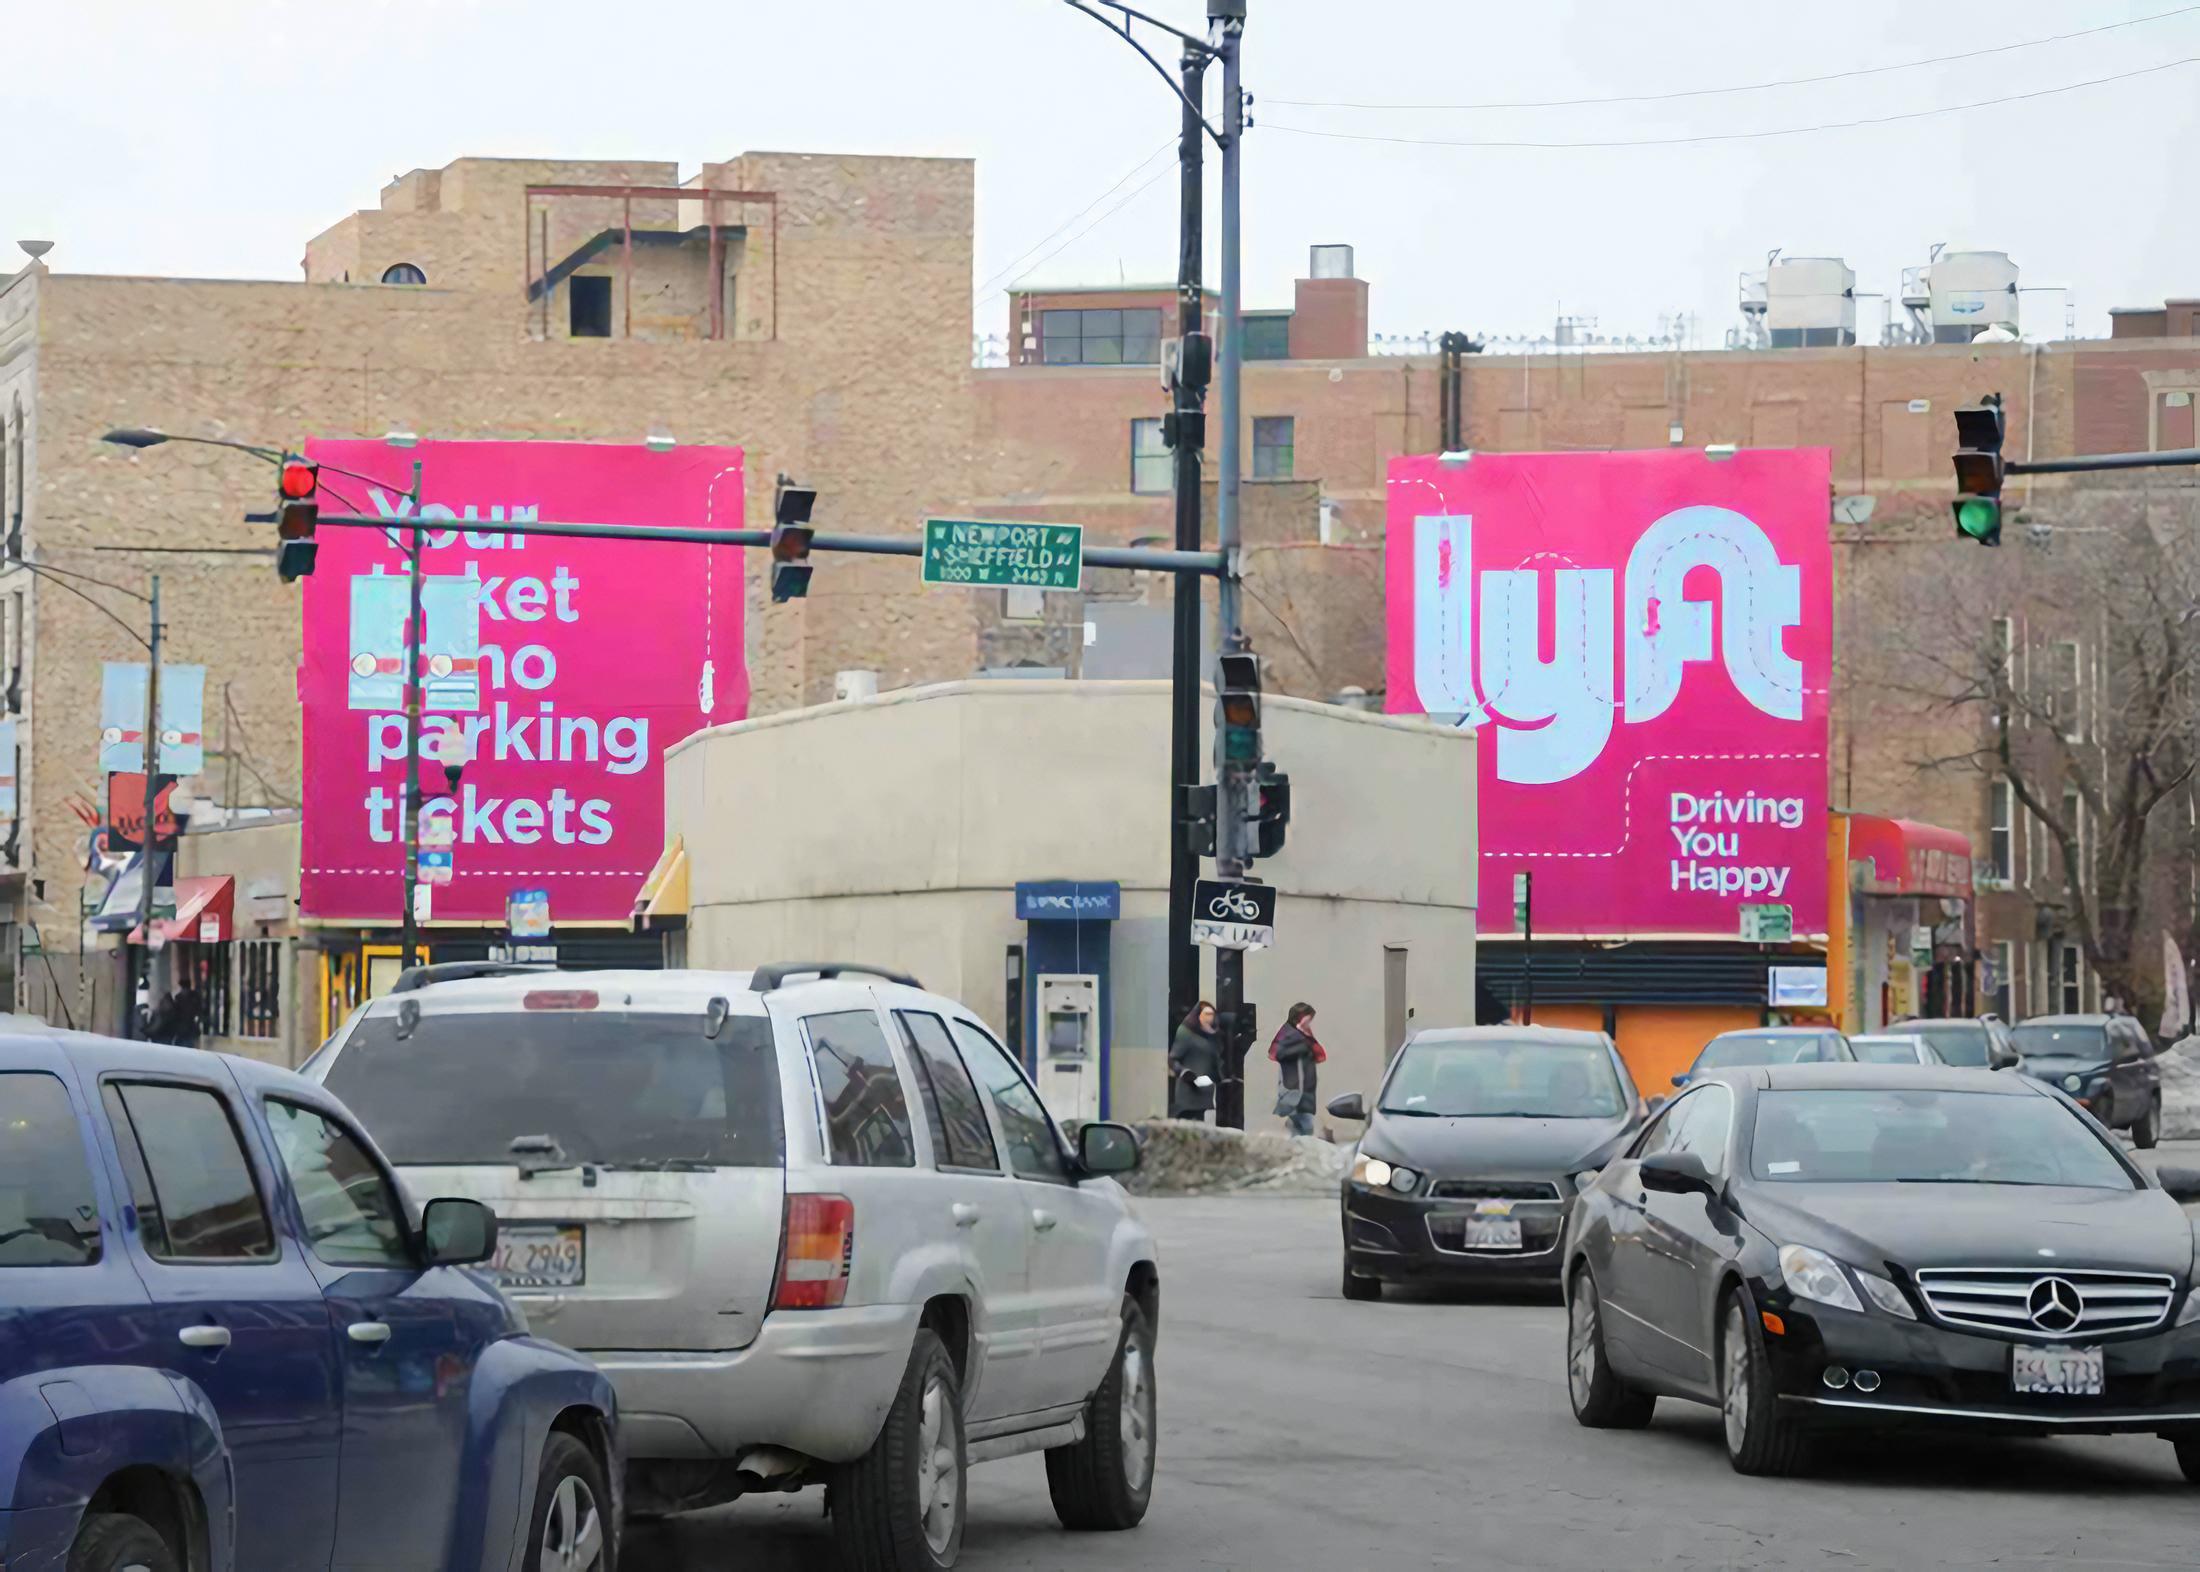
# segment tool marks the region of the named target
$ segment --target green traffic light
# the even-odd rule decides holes
[[[1957,503],[1956,514],[1959,531],[1974,539],[1984,541],[1998,535],[2001,522],[2001,509],[1998,501],[1984,498],[1964,498]]]

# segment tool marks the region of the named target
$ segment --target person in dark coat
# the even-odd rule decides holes
[[[1295,1135],[1312,1136],[1316,1109],[1317,1065],[1327,1059],[1326,1051],[1313,1034],[1314,1007],[1303,1002],[1292,1005],[1270,1048],[1270,1055],[1280,1066],[1280,1090],[1274,1111]]]
[[[169,1012],[166,1035],[158,1039],[182,1047],[197,1047],[203,1026],[203,1010],[200,995],[194,984],[187,981],[168,1001]]]
[[[1222,1075],[1222,1058],[1216,1031],[1216,1013],[1211,1003],[1202,1000],[1177,1028],[1167,1058],[1172,1077],[1170,1109],[1171,1118],[1201,1121],[1215,1108],[1216,1087]]]

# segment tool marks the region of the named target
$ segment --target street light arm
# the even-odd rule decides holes
[[[1135,18],[1168,33],[1213,58],[1219,57],[1221,51],[1201,36],[1180,29],[1171,24],[1140,11],[1120,0],[1093,0],[1093,2],[1121,12],[1128,18]],[[1116,29],[1113,23],[1106,23],[1112,31],[1127,31],[1127,21],[1123,29]],[[1081,9],[1086,8],[1077,0],[1070,0]]]
[[[119,584],[74,570],[63,569],[52,565],[30,561],[19,557],[0,555],[0,566],[20,566],[35,572],[43,572],[77,579],[127,596],[149,606],[151,602],[149,597]]]
[[[113,622],[150,653],[151,646],[147,639],[111,610],[83,591],[68,583],[66,579],[40,565],[17,558],[0,559],[10,566],[19,566],[37,575],[49,578],[55,586],[78,597]]]
[[[1129,45],[1151,65],[1181,103],[1189,109],[1218,148],[1224,145],[1222,136],[1205,117],[1201,107],[1190,99],[1165,67],[1132,34],[1127,20],[1120,27],[1090,7],[1085,0],[1065,0],[1066,4],[1090,17]],[[1214,52],[1205,42],[1124,6],[1117,6],[1129,17],[1137,17],[1185,40],[1188,44],[1211,56]],[[1097,0],[1103,4],[1114,4],[1114,0]]]
[[[228,448],[247,453],[273,463],[279,463],[283,456],[282,451],[235,440],[171,434],[148,428],[117,428],[106,433],[101,440],[115,445],[141,449],[169,442],[184,442]]]

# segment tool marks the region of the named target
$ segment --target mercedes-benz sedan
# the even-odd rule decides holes
[[[1336,1118],[1367,1121],[1342,1193],[1344,1298],[1377,1300],[1385,1282],[1526,1280],[1557,1284],[1560,1236],[1577,1175],[1599,1168],[1629,1140],[1647,1113],[1619,1055],[1605,1034],[1510,1025],[1422,1031],[1408,1040],[1390,1066],[1371,1112],[1356,1092],[1327,1105]]]
[[[1681,1095],[1581,1194],[1565,1240],[1569,1390],[1577,1420],[1594,1428],[1644,1426],[1660,1396],[1717,1405],[1732,1465],[1742,1473],[1785,1474],[1801,1466],[1812,1432],[1831,1426],[1906,1428],[1929,1423],[2027,1434],[2144,1432],[2172,1440],[2186,1477],[2200,1483],[2200,1296],[2193,1292],[2195,1233],[2187,1217],[2067,1095],[2027,1078],[1971,1069],[1832,1064],[1722,1071]]]

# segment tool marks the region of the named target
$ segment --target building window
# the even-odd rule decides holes
[[[1295,424],[1293,417],[1257,417],[1253,422],[1253,478],[1257,480],[1279,480],[1292,478],[1294,466]]]
[[[2009,696],[2014,693],[2017,673],[2015,655],[2015,625],[2013,617],[1995,618],[1992,625],[1992,645],[1998,668],[1993,710],[1995,725],[2006,730],[2010,717]]]
[[[1286,313],[1264,315],[1248,315],[1241,317],[1241,359],[1246,360],[1282,360],[1290,358],[1289,335],[1290,315]]]
[[[2053,645],[2049,692],[2046,699],[2048,717],[2067,741],[2075,743],[2083,740],[2082,695],[2081,677],[2082,657],[2079,642],[2065,639]]]
[[[198,994],[198,1035],[205,1037],[225,1037],[231,1035],[231,943],[195,943],[190,950],[188,978]]]
[[[1173,478],[1173,455],[1163,442],[1163,421],[1157,417],[1131,421],[1131,489],[1134,494],[1160,494],[1170,491]]]
[[[611,337],[612,303],[612,279],[607,275],[576,275],[567,280],[569,307],[569,331],[571,337],[606,338]]]
[[[2011,940],[1996,941],[1993,953],[1994,972],[1988,992],[1989,1005],[1992,1012],[2005,1022],[2017,1020],[2015,1009],[2015,945]]]
[[[2014,798],[2012,784],[2007,779],[1996,779],[1990,785],[1990,823],[1988,877],[1996,884],[2009,885],[2015,881]]]
[[[2084,1011],[2083,966],[2081,951],[2076,944],[2065,943],[2060,947],[2058,981],[2058,1011],[2064,1014],[2076,1014]]]
[[[2196,415],[2200,415],[2200,396],[2193,388],[2156,390],[2153,414],[2152,448],[2156,451],[2187,449],[2200,444],[2200,422],[2196,422]]]
[[[1051,365],[1159,364],[1162,314],[1159,309],[1101,309],[1051,309],[1040,312],[1042,362]]]
[[[425,285],[427,281],[424,271],[413,263],[399,263],[386,268],[381,277],[381,282],[388,284],[416,286]]]
[[[238,1037],[270,1041],[278,1035],[281,1003],[282,940],[250,940],[237,944]]]
[[[2089,887],[2091,871],[2084,800],[2076,787],[2065,789],[2062,801],[2063,820],[2070,839],[2070,854],[2064,865],[2065,887],[2073,889]]]

